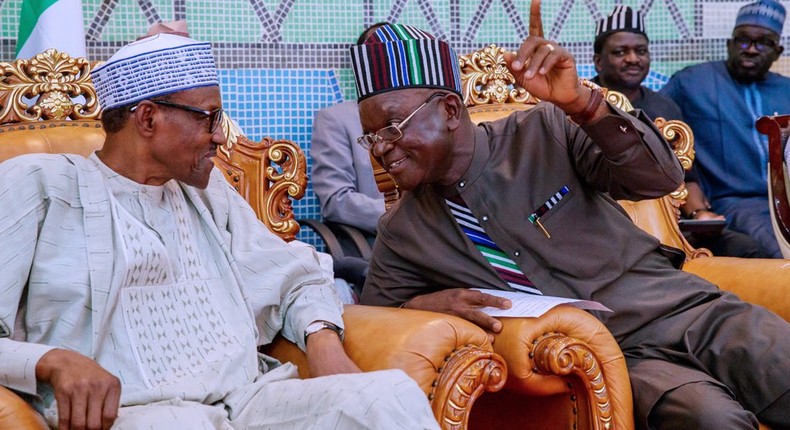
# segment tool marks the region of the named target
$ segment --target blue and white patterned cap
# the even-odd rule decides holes
[[[130,104],[153,97],[201,87],[219,85],[216,67],[213,57],[210,43],[200,42],[193,39],[172,34],[160,33],[131,43],[121,48],[105,63],[93,70],[92,77],[99,103],[105,110]]]
[[[751,25],[765,28],[772,31],[778,35],[781,36],[786,15],[786,11],[784,7],[780,2],[773,0],[762,0],[745,5],[739,10],[734,27],[738,27],[744,25]]]

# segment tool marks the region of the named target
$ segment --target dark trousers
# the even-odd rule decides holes
[[[732,199],[728,199],[725,206],[720,209],[714,205],[714,209],[716,210],[727,218],[728,226],[731,230],[745,234],[756,241],[760,246],[763,254],[771,258],[783,258],[771,223],[769,203],[767,197],[752,197],[754,198]]]

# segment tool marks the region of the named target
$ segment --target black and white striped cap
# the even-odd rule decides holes
[[[631,7],[624,5],[620,5],[615,7],[611,14],[597,22],[595,35],[597,40],[597,38],[611,33],[623,31],[641,34],[647,37],[645,29],[644,18],[639,11],[634,11]]]

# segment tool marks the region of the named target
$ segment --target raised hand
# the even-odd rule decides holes
[[[540,0],[532,0],[530,10],[529,35],[516,53],[506,53],[504,59],[509,69],[516,79],[517,83],[537,98],[553,103],[570,114],[582,111],[589,97],[589,90],[580,85],[574,57],[565,49],[553,42],[543,38],[543,32],[540,9]]]
[[[54,390],[58,408],[58,428],[63,429],[109,429],[117,417],[121,391],[121,385],[119,379],[108,372],[92,359],[72,351],[61,349],[54,349],[43,355],[36,365],[36,376],[39,381],[49,383]]]
[[[497,333],[502,329],[501,321],[482,312],[480,308],[491,306],[506,310],[512,306],[510,300],[465,288],[456,288],[414,297],[405,304],[405,308],[439,312],[453,315],[463,318],[476,324],[487,331]]]

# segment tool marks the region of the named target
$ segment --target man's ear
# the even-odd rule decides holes
[[[138,132],[142,136],[149,137],[154,134],[155,122],[155,114],[157,110],[156,105],[145,101],[138,104],[134,111],[132,112],[131,119]]]
[[[781,56],[784,50],[784,48],[782,45],[778,45],[775,49],[774,51],[776,58],[775,60],[778,60]]]
[[[462,114],[465,108],[463,101],[460,96],[454,93],[447,94],[443,100],[444,112],[446,116],[447,125],[450,130],[454,130],[460,125]]]
[[[597,54],[597,53],[593,55],[593,61],[595,69],[597,73],[600,73],[601,69],[600,63],[601,59],[600,54]]]

